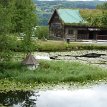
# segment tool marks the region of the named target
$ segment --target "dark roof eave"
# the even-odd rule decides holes
[[[84,26],[88,27],[89,25],[85,23],[64,23],[64,25],[73,26]]]
[[[64,26],[70,26],[79,27],[83,27],[96,28],[103,28],[105,27],[91,25],[87,23],[64,23]]]

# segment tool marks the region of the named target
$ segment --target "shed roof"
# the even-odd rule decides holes
[[[58,9],[57,12],[62,21],[66,24],[67,24],[78,23],[76,24],[81,23],[87,23],[81,16],[79,10],[67,9]]]
[[[22,64],[27,65],[34,65],[38,64],[38,63],[34,56],[30,54],[22,61]]]

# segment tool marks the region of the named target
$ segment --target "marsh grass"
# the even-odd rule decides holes
[[[4,68],[1,67],[2,64],[0,64],[0,71],[1,69],[0,75],[0,79],[9,79],[10,81],[14,81],[24,83],[52,83],[69,82],[82,82],[95,81],[105,79],[107,78],[107,70],[102,69],[94,66],[83,64],[82,64],[75,62],[56,61],[40,61],[40,65],[36,70],[32,71],[28,70],[27,68],[23,66],[19,63],[5,63]]]
[[[45,52],[43,51],[48,52],[64,51],[79,50],[107,50],[107,45],[104,41],[104,43],[99,43],[101,44],[97,43],[90,43],[86,42],[88,43],[78,42],[70,42],[69,45],[66,41],[62,41],[48,40],[35,40],[31,43],[33,44],[32,49],[32,51],[40,51]],[[12,51],[17,52],[25,52],[25,51],[21,42],[22,41],[17,41],[15,45],[17,45],[11,49]]]
[[[38,51],[47,51],[51,52],[49,51],[53,52],[60,51],[64,51],[79,50],[107,50],[107,45],[103,43],[101,44],[96,43],[95,45],[95,43],[89,44],[91,43],[86,43],[88,44],[81,42],[71,42],[68,44],[67,45],[66,41],[58,41],[48,40],[46,41],[37,41],[36,48],[37,46]]]

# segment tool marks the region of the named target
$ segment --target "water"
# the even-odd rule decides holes
[[[48,90],[36,91],[38,90],[32,91],[25,91],[27,92],[22,91],[18,91],[12,92],[12,91],[5,93],[0,93],[0,107],[3,105],[7,107],[106,107],[107,105],[107,85],[105,84],[101,84],[99,85],[95,85],[91,87],[81,88],[83,87],[72,89],[58,89]]]
[[[41,60],[39,59],[46,60],[54,60],[52,59],[57,60],[69,61],[78,62],[83,64],[87,64],[91,65],[90,64],[95,66],[98,67],[105,69],[107,69],[107,51],[103,51],[99,50],[95,51],[97,50],[82,50],[80,51],[63,52],[52,52],[48,53],[42,52],[35,52],[34,55],[37,60]],[[94,53],[96,53],[93,55],[97,54],[101,56],[97,57],[94,56],[93,58],[92,55],[89,59],[89,57],[80,57],[82,56],[86,56],[88,53],[88,55],[93,53]]]

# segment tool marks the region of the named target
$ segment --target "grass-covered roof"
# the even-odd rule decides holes
[[[102,22],[102,17],[104,14],[104,12],[107,12],[107,10],[92,9],[79,9],[81,10],[77,9],[58,9],[57,12],[62,22],[67,25],[77,25],[81,26],[84,25],[89,26],[102,27],[106,27]]]

